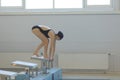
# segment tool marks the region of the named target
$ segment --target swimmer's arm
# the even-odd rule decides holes
[[[55,46],[56,42],[54,38],[52,38],[50,44],[49,57],[52,58],[54,57],[55,51]]]
[[[55,44],[56,46],[55,34],[53,32],[50,36],[50,43],[49,54],[49,58],[53,58],[55,53]]]

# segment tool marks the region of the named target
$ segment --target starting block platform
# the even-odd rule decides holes
[[[4,70],[0,70],[0,75],[11,76],[16,76],[17,74],[17,72],[8,71]]]
[[[42,60],[44,60],[48,61],[48,59],[45,59],[42,55],[41,57],[33,56],[32,55],[31,59]]]
[[[15,66],[26,67],[33,69],[31,68],[37,68],[38,66],[38,64],[34,63],[27,62],[21,61],[15,61],[11,63],[13,64],[11,65]]]
[[[11,77],[13,77],[17,76],[17,72],[9,71],[4,70],[0,70],[0,80],[4,80],[8,78],[8,80],[11,80]],[[4,76],[3,78],[1,77]]]

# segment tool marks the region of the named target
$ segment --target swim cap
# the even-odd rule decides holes
[[[64,37],[63,33],[60,31],[58,31],[57,35],[59,36],[60,40]]]

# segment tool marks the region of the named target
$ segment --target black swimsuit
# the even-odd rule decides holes
[[[48,39],[49,37],[49,35],[48,34],[51,29],[45,30],[44,30],[38,25],[35,26],[34,27],[33,25],[32,30],[36,28],[40,30],[40,32],[42,32]]]

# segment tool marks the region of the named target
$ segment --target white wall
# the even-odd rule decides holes
[[[56,30],[56,32],[59,30],[63,31],[65,36],[63,40],[57,42],[57,48],[56,53],[64,52],[67,53],[81,53],[85,52],[90,53],[105,53],[110,52],[114,54],[120,54],[120,15],[86,15],[69,15],[56,15],[44,15],[40,14],[42,15],[32,15],[8,16],[0,16],[0,57],[2,53],[6,53],[6,55],[11,55],[8,53],[13,53],[18,52],[16,53],[23,52],[32,53],[33,51],[40,42],[40,41],[37,37],[32,34],[31,29],[32,26],[38,24],[42,24],[47,25]],[[1,62],[1,57],[0,60]]]
[[[57,46],[57,51],[66,52],[106,52],[110,49],[113,53],[119,53],[120,47],[119,42],[120,44],[120,26],[120,15],[35,15],[31,16],[0,16],[0,51],[3,52],[32,52],[35,47],[39,44],[40,40],[35,36],[32,34],[31,29],[32,26],[38,24],[43,24],[47,25],[56,30],[56,32],[59,30],[63,31],[65,36],[63,40],[62,41],[58,41]]]

